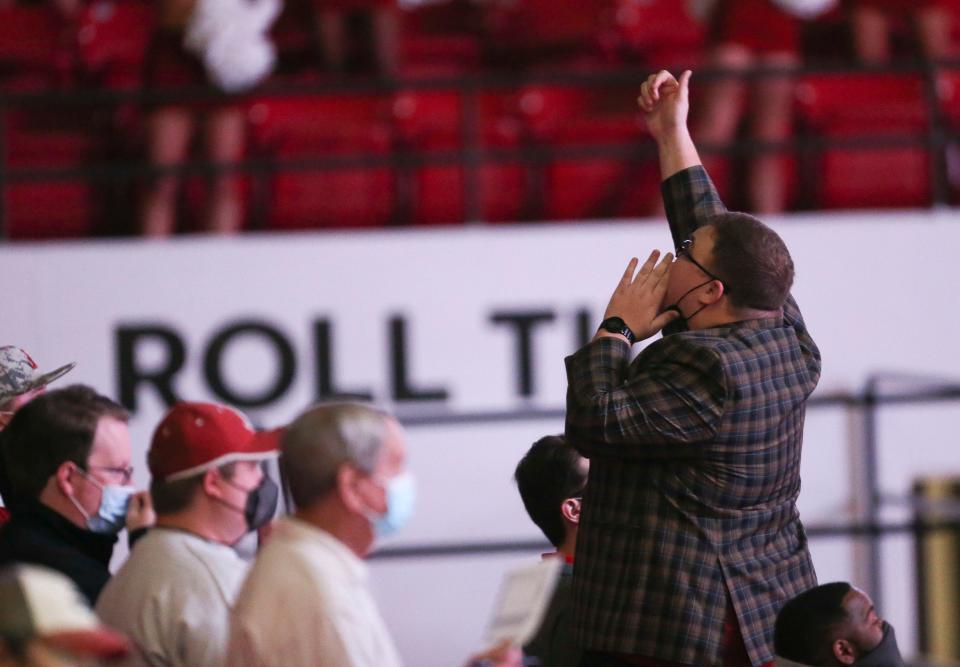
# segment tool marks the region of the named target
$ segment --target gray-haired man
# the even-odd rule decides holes
[[[297,511],[279,521],[268,544],[261,551],[239,595],[231,616],[231,633],[227,664],[237,667],[336,665],[340,667],[399,667],[401,660],[367,585],[367,571],[361,559],[371,550],[376,536],[396,531],[413,512],[413,481],[406,469],[406,447],[401,427],[393,417],[375,409],[357,404],[336,404],[310,408],[288,427],[281,439],[281,462]]]

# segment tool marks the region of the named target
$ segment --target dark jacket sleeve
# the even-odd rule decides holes
[[[661,192],[675,248],[691,236],[696,229],[708,223],[711,217],[728,211],[706,171],[700,164],[676,173],[661,183]]]
[[[695,445],[713,442],[720,421],[727,392],[723,367],[717,354],[712,350],[678,337],[655,342],[630,369],[629,347],[624,341],[608,338],[595,340],[566,359],[568,386],[566,412],[566,436],[582,455],[637,459],[689,458],[701,455],[705,450]]]
[[[661,193],[675,249],[679,247],[681,243],[692,236],[693,232],[700,227],[709,223],[710,218],[728,211],[702,164],[675,173],[661,183]],[[663,329],[663,336],[686,330],[686,323],[681,319],[670,323]]]

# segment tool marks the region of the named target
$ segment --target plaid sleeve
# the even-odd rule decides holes
[[[661,183],[661,192],[667,217],[675,247],[679,247],[680,243],[690,237],[694,230],[707,223],[712,216],[726,212],[727,210],[709,176],[701,164],[673,174]]]
[[[602,338],[592,342],[566,359],[568,383],[566,423],[566,435],[584,455],[640,459],[689,457],[698,455],[701,449],[694,446],[713,442],[722,415],[726,389],[722,364],[714,351],[681,342],[660,341],[654,345],[669,346],[669,350],[656,354],[654,360],[640,364],[630,373],[628,344],[615,339]],[[665,444],[684,446],[664,448]]]
[[[815,384],[819,379],[821,371],[821,356],[818,348],[807,328],[798,305],[791,293],[784,304],[783,309],[784,324],[793,328],[796,333],[799,342],[811,376]]]

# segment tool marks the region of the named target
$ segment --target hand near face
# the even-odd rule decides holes
[[[613,294],[605,312],[604,319],[615,316],[620,317],[633,332],[638,340],[646,339],[658,332],[670,322],[678,317],[679,313],[672,311],[661,312],[661,307],[673,259],[672,253],[667,253],[658,263],[659,251],[654,250],[637,272],[638,258],[632,258]]]
[[[686,127],[689,105],[689,82],[692,72],[688,69],[681,74],[679,81],[665,69],[649,76],[642,85],[638,99],[638,105],[643,113],[648,128],[655,139],[659,140],[665,136],[673,133],[677,128]]]
[[[153,526],[156,521],[156,516],[149,493],[150,492],[142,491],[131,496],[127,511],[126,520],[126,528],[130,531]]]

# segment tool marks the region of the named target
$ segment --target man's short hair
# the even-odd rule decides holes
[[[565,538],[566,529],[560,507],[564,500],[581,494],[587,483],[587,475],[582,458],[563,436],[551,435],[542,438],[533,444],[516,467],[515,478],[522,501],[532,521],[539,527],[554,546],[559,547]]]
[[[205,470],[187,478],[168,481],[155,477],[151,478],[150,489],[150,494],[154,510],[158,514],[170,514],[182,511],[188,507],[201,487],[207,470]],[[228,481],[233,479],[237,462],[235,461],[223,465],[216,468],[222,477]]]
[[[753,216],[744,213],[728,212],[712,218],[710,222],[716,231],[711,264],[716,273],[726,285],[731,303],[737,307],[764,310],[776,310],[782,307],[792,287],[794,276],[794,264],[785,244],[778,234]]]
[[[388,433],[388,421],[393,418],[383,411],[361,404],[342,403],[315,406],[299,416],[284,432],[281,438],[281,453],[280,464],[296,507],[306,507],[321,499],[336,487],[338,472],[343,464],[349,464],[368,474],[373,473]]]
[[[791,661],[809,665],[819,665],[827,663],[831,654],[831,645],[840,626],[849,619],[848,613],[843,604],[844,597],[854,588],[847,582],[833,582],[809,589],[788,601],[779,612],[775,621],[774,646],[776,654]]]
[[[110,399],[83,385],[72,385],[62,389],[47,392],[37,397],[18,410],[6,428],[0,431],[0,453],[8,487],[1,491],[5,497],[37,498],[50,478],[62,463],[72,461],[82,469],[86,469],[98,422],[103,416],[126,422],[129,415],[125,409]]]

